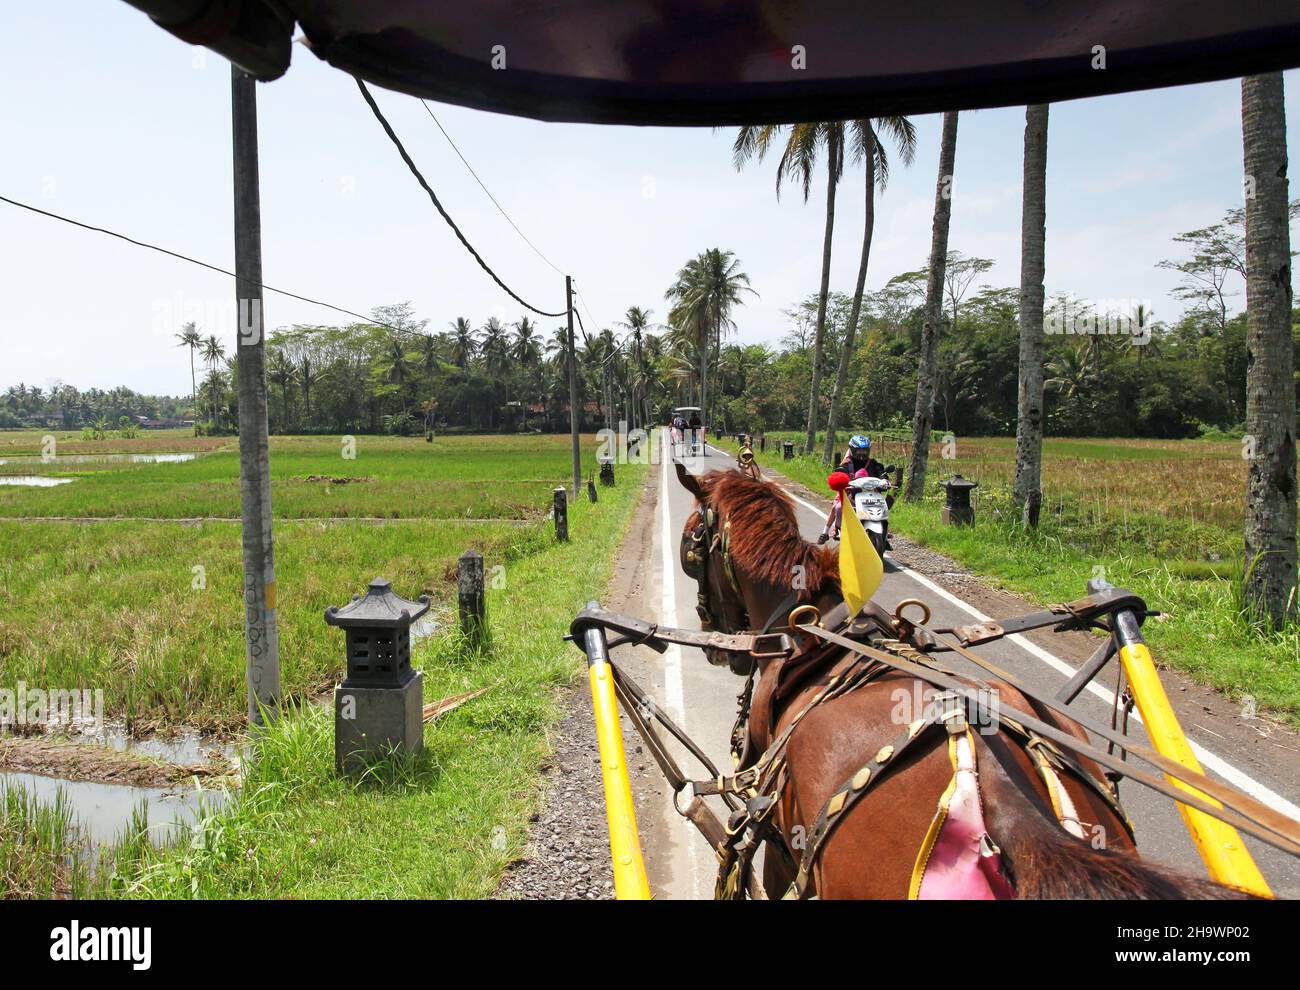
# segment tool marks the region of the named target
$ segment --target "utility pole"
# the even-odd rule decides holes
[[[581,464],[579,440],[579,430],[580,414],[577,383],[577,361],[574,330],[574,317],[572,283],[571,276],[566,276],[566,291],[568,334],[568,367],[572,460],[573,482],[573,503],[577,502],[581,481]]]
[[[261,725],[263,708],[270,712],[279,706],[281,692],[269,469],[267,384],[265,365],[256,99],[256,81],[232,63],[232,125],[235,263],[237,307],[237,354],[240,481],[244,573],[243,598],[245,620],[248,709],[250,722]]]

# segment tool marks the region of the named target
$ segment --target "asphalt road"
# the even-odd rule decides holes
[[[642,649],[623,656],[627,668],[723,769],[729,768],[728,741],[742,680],[724,668],[712,667],[698,650],[671,647],[663,657]],[[641,831],[652,889],[657,898],[711,898],[716,859],[694,827],[676,814],[653,766],[635,779]],[[622,604],[623,609],[665,624],[697,628],[694,581],[682,574],[676,558],[678,542],[693,499],[679,484],[668,456],[656,468],[657,488],[651,542],[643,550],[646,571],[638,601]],[[1257,738],[1235,737],[1231,731],[1197,733],[1187,711],[1178,712],[1206,771],[1233,784],[1278,809],[1300,819],[1300,782],[1294,759],[1272,760]],[[1135,825],[1141,855],[1203,876],[1201,862],[1172,801],[1131,782],[1121,784],[1121,797]],[[924,575],[887,559],[885,578],[875,598],[891,610],[900,599],[918,597],[932,606],[932,627],[968,624],[988,616]],[[1074,664],[1026,638],[1012,637],[980,647],[978,652],[1042,691],[1052,694],[1073,674]],[[1246,839],[1261,869],[1278,896],[1300,896],[1300,861],[1252,839]],[[1104,724],[1110,724],[1112,676],[1103,675],[1104,684],[1095,682],[1073,703],[1081,712]],[[792,490],[803,535],[811,540],[820,532],[827,501],[819,507]],[[698,472],[732,466],[732,455],[713,447],[690,468]],[[1135,715],[1129,731],[1146,741]],[[628,737],[629,747],[637,744],[633,734]]]

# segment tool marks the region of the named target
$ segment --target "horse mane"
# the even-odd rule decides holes
[[[730,553],[736,566],[753,579],[788,589],[796,567],[801,569],[804,587],[814,594],[827,582],[839,583],[838,550],[807,542],[801,537],[792,500],[774,483],[753,478],[736,470],[715,470],[697,479],[705,501],[730,523]]]

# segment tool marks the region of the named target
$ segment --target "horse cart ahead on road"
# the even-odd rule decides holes
[[[673,423],[680,421],[684,425],[679,428],[674,426],[674,454],[680,457],[683,451],[691,458],[707,456],[706,428],[703,424],[701,407],[688,407],[676,407],[673,412]]]

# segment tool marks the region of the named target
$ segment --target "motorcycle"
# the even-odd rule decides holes
[[[899,486],[887,476],[896,471],[895,466],[885,468],[885,477],[865,477],[852,480],[847,487],[846,497],[867,533],[877,553],[883,558],[886,552],[892,549],[888,535],[888,523],[891,498],[885,493]]]

